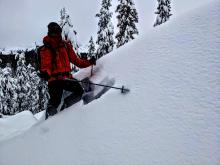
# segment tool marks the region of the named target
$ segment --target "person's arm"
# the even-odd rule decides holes
[[[67,44],[69,50],[69,54],[70,62],[77,66],[77,67],[81,68],[85,68],[92,65],[92,63],[90,61],[81,59],[78,57],[73,49],[72,45],[69,43],[67,43]]]

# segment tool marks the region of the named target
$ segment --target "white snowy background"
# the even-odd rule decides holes
[[[99,70],[93,78],[94,83],[101,77],[107,76],[115,78],[116,82],[115,86],[121,86],[122,84],[131,89],[130,93],[122,96],[119,91],[111,90],[99,99],[85,106],[81,101],[63,112],[43,122],[37,122],[40,117],[24,112],[10,119],[4,118],[0,120],[0,165],[58,165],[62,164],[69,165],[143,165],[147,164],[166,165],[220,165],[220,56],[220,32],[220,1],[216,0],[195,9],[173,18],[168,22],[141,35],[135,40],[116,50],[99,60],[96,66]],[[34,124],[28,131],[13,138],[9,138],[28,128]],[[90,72],[90,67],[81,71],[82,75]]]

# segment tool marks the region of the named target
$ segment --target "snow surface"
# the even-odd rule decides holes
[[[85,106],[80,102],[56,116],[34,126],[30,130],[15,138],[0,143],[0,165],[58,165],[62,164],[69,165],[143,165],[147,164],[160,165],[220,165],[220,59],[219,55],[220,51],[219,45],[220,41],[220,1],[216,0],[208,5],[172,20],[119,49],[98,61],[96,68],[100,68],[92,80],[107,75],[116,79],[116,86],[125,85],[132,90],[128,95],[121,95],[119,91],[111,90],[99,99]],[[90,68],[82,70],[83,74],[90,73]]]
[[[30,111],[24,111],[22,112],[12,116],[4,116],[4,117],[0,119],[0,141],[11,138],[20,134],[27,130],[34,124],[38,121],[37,120]]]

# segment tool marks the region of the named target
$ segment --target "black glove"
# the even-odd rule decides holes
[[[42,72],[38,73],[39,77],[45,80],[48,80],[50,77],[48,73],[46,72]]]
[[[91,63],[89,64],[96,65],[96,58],[93,56],[92,56],[89,61]]]

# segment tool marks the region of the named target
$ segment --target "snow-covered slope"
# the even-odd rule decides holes
[[[175,19],[119,49],[99,61],[96,67],[102,68],[93,79],[105,75],[116,78],[116,86],[124,84],[132,90],[128,95],[121,95],[118,91],[110,90],[106,95],[90,104],[83,106],[81,102],[47,121],[40,123],[24,134],[0,144],[0,165],[7,165],[74,165],[143,165],[147,164],[158,165],[193,165],[218,165],[220,161],[220,59],[220,32],[220,2],[216,0],[202,8]]]
[[[4,118],[1,118],[0,121],[0,141],[5,140],[3,139],[8,139],[15,136],[20,134],[27,130],[34,124],[38,121],[37,120],[30,111],[24,111],[22,112],[17,114],[13,116],[4,116]]]

